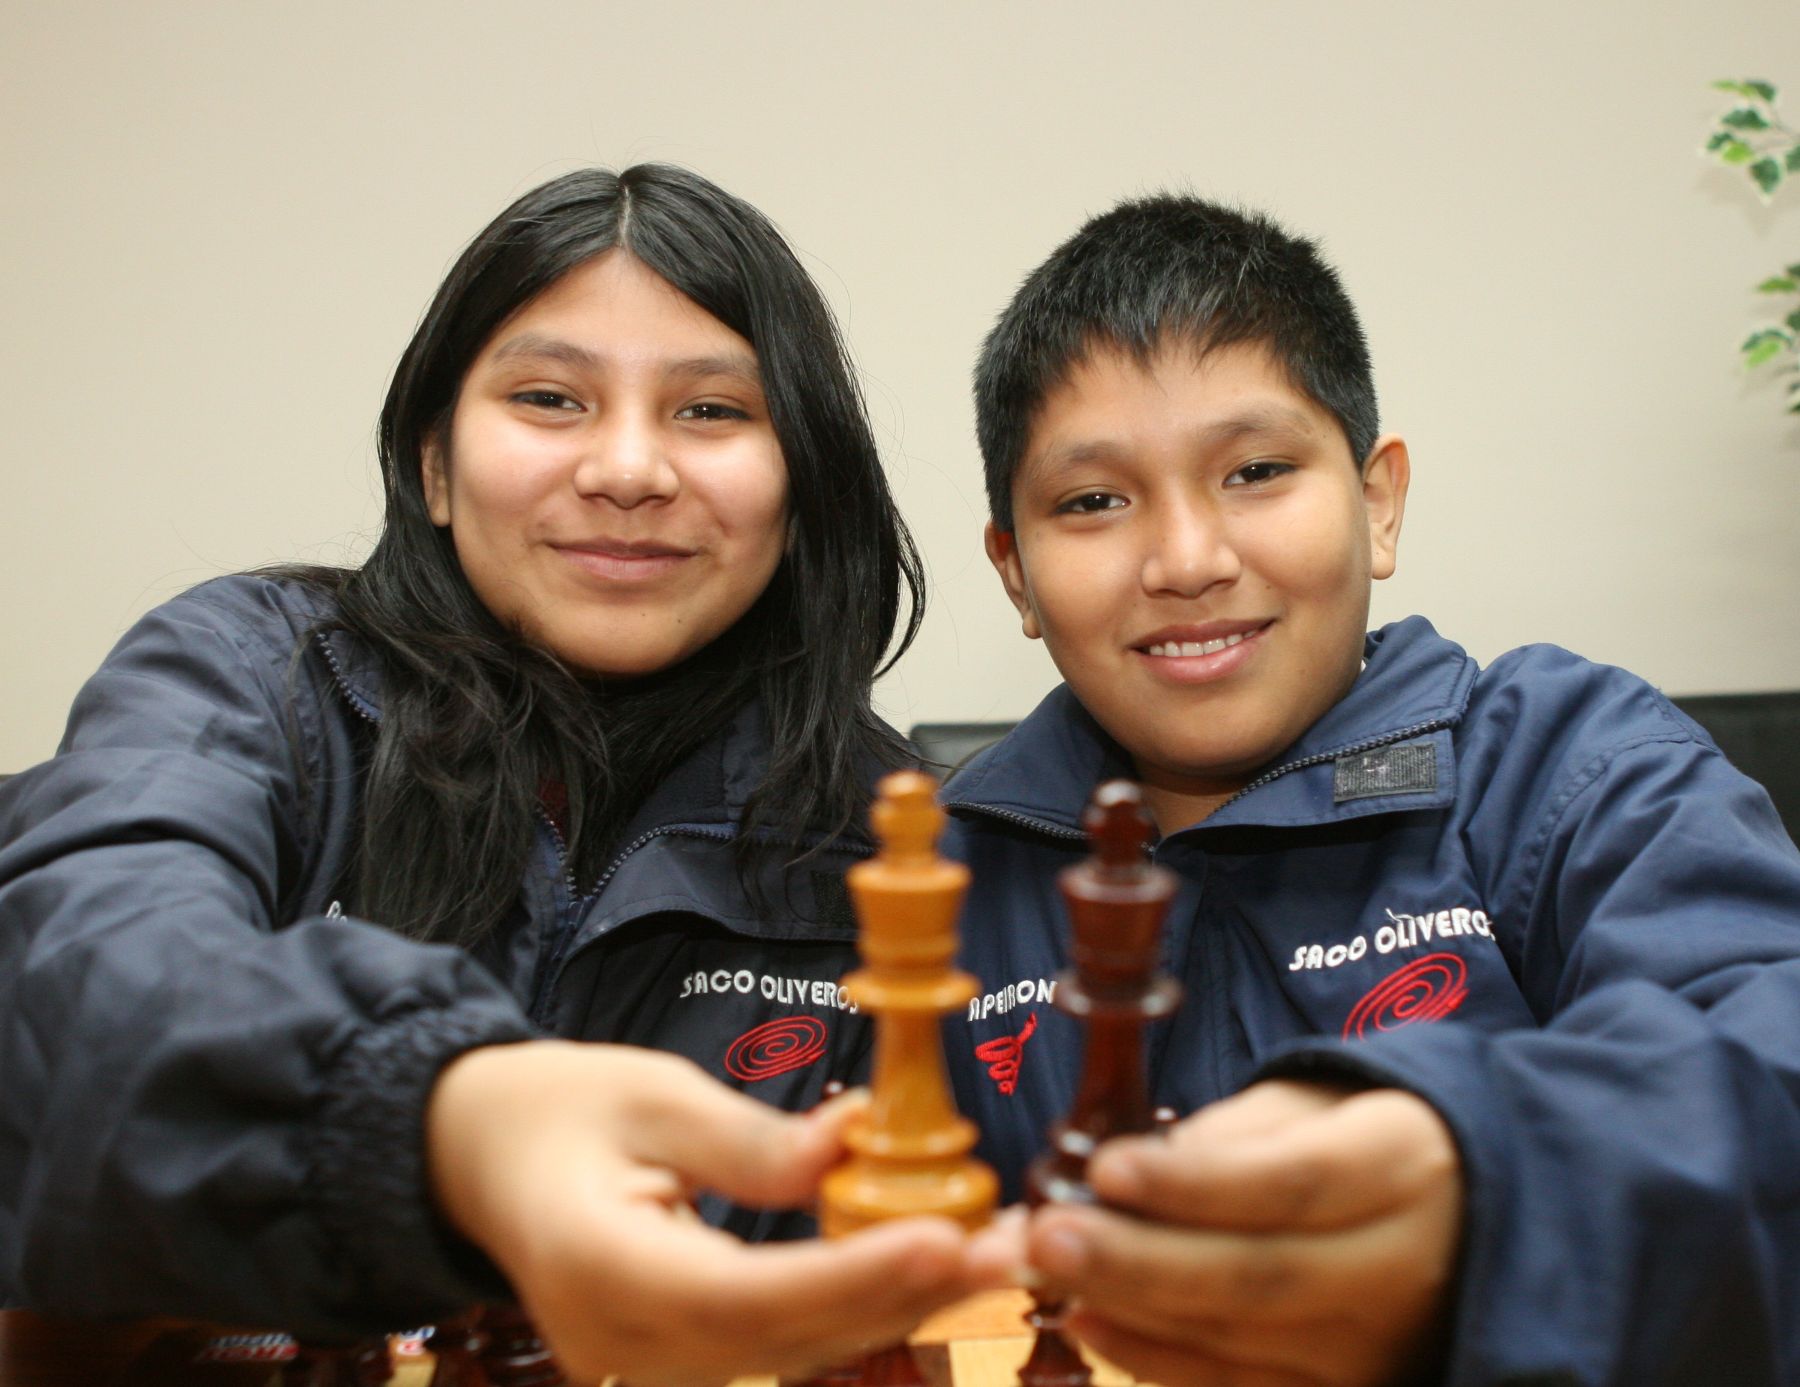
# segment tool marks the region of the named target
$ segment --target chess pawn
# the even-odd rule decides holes
[[[859,1009],[874,1016],[876,1033],[870,1109],[845,1135],[853,1156],[825,1177],[821,1191],[821,1226],[826,1236],[838,1236],[880,1221],[918,1214],[944,1214],[974,1229],[989,1220],[997,1200],[998,1182],[990,1167],[968,1156],[979,1134],[954,1108],[941,1046],[940,1017],[967,1003],[977,990],[974,977],[954,969],[956,917],[968,883],[969,869],[935,854],[944,816],[935,799],[936,781],[920,771],[891,773],[881,781],[871,819],[880,850],[875,858],[851,868],[846,879],[859,917],[859,952],[866,966],[845,978],[846,993]]]
[[[1032,1205],[1056,1202],[1094,1203],[1097,1198],[1087,1180],[1087,1162],[1100,1143],[1111,1137],[1153,1131],[1167,1122],[1150,1104],[1143,1043],[1145,1025],[1172,1012],[1180,999],[1180,984],[1158,972],[1162,918],[1177,886],[1173,874],[1149,861],[1147,847],[1153,831],[1136,784],[1120,780],[1100,785],[1083,816],[1092,852],[1087,859],[1060,872],[1057,880],[1072,920],[1072,967],[1058,976],[1055,1005],[1084,1024],[1085,1043],[1082,1075],[1068,1116],[1053,1128],[1047,1148],[1027,1170],[1027,1196]],[[1063,1304],[1039,1295],[1028,1318],[1036,1330],[1032,1351],[1019,1376],[1022,1387],[1086,1387],[1092,1373],[1062,1331]]]

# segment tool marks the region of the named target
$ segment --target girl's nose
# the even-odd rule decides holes
[[[659,431],[647,422],[616,419],[595,430],[576,466],[573,483],[583,496],[608,500],[626,510],[644,503],[669,500],[679,491],[679,476]]]

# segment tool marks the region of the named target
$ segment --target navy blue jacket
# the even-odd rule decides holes
[[[583,892],[569,881],[553,829],[544,821],[512,916],[476,954],[417,943],[346,915],[363,769],[381,711],[371,656],[344,634],[316,634],[329,601],[296,583],[240,575],[208,583],[151,612],[127,634],[78,696],[58,755],[0,786],[0,1300],[79,1315],[177,1314],[329,1337],[416,1324],[503,1290],[491,1267],[442,1227],[427,1199],[421,1145],[423,1104],[439,1068],[468,1047],[544,1033],[647,1045],[689,1056],[718,1078],[789,1110],[811,1106],[827,1078],[858,1080],[867,1068],[868,1024],[849,1010],[836,981],[854,965],[854,927],[841,875],[868,847],[842,840],[762,884],[774,916],[755,909],[739,881],[734,853],[739,814],[766,761],[763,718],[750,706],[651,794],[600,884]],[[711,1210],[748,1236],[775,1232],[779,1220]]]
[[[1266,773],[1202,823],[1163,836],[1154,853],[1181,881],[1167,924],[1166,965],[1187,987],[1184,1006],[1149,1036],[1154,1096],[1185,1113],[1265,1076],[1334,1076],[1416,1092],[1444,1117],[1460,1148],[1469,1193],[1448,1382],[1791,1384],[1800,1380],[1800,857],[1762,789],[1733,770],[1700,728],[1638,678],[1543,645],[1510,653],[1485,670],[1416,617],[1370,636],[1360,680]],[[984,1153],[1013,1178],[1073,1097],[1081,1037],[1050,1002],[1067,930],[1053,875],[1083,855],[1078,816],[1092,788],[1130,764],[1064,687],[948,785],[949,850],[974,868],[963,920],[965,965],[984,980],[983,994],[949,1033],[961,1105],[985,1130]]]

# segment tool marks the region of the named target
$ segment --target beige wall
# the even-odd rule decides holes
[[[1800,188],[1768,210],[1695,153],[1714,110],[1713,76],[1764,76],[1790,86],[1800,116],[1800,32],[1790,0],[1629,3],[1081,4],[928,0],[879,7],[836,1],[629,4],[255,3],[4,3],[1,28],[0,398],[7,430],[0,454],[0,771],[47,755],[78,683],[137,612],[202,577],[279,558],[354,559],[378,518],[369,439],[387,373],[434,284],[463,242],[513,194],[569,166],[657,158],[686,162],[764,207],[788,232],[844,316],[900,493],[931,567],[934,603],[922,638],[881,693],[895,722],[1020,716],[1053,678],[1041,652],[1025,644],[979,552],[980,495],[965,382],[975,343],[1019,276],[1087,215],[1125,193],[1176,184],[1266,207],[1324,238],[1367,315],[1387,423],[1409,434],[1418,475],[1398,577],[1377,592],[1378,620],[1421,609],[1484,659],[1525,640],[1553,639],[1684,692],[1800,685],[1800,428],[1780,416],[1776,392],[1737,373],[1732,352],[1758,307],[1747,286],[1800,253]]]

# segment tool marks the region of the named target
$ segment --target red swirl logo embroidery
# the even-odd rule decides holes
[[[766,1079],[811,1065],[825,1053],[827,1026],[815,1016],[802,1015],[776,1019],[759,1025],[746,1032],[731,1045],[725,1057],[725,1067],[733,1077],[749,1082]]]
[[[1015,1091],[1022,1061],[1023,1047],[1038,1026],[1037,1014],[1032,1012],[1018,1035],[999,1037],[976,1046],[974,1053],[977,1058],[988,1065],[988,1072],[1002,1094],[1009,1095]]]
[[[1419,1023],[1439,1020],[1457,1010],[1468,997],[1467,964],[1459,955],[1442,952],[1421,957],[1400,969],[1375,986],[1353,1008],[1345,1024],[1342,1037],[1349,1039]]]

